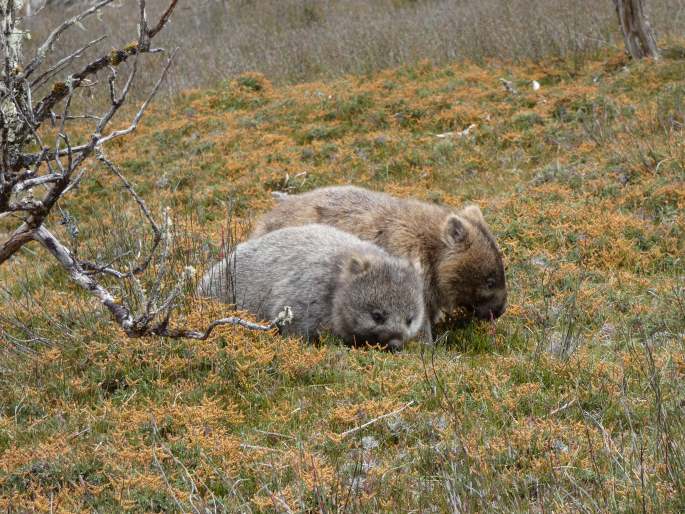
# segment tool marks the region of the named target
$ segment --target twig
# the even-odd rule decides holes
[[[178,508],[180,512],[184,512],[185,510],[175,494],[175,492],[171,486],[165,471],[158,458],[156,452],[156,445],[152,447],[153,461],[155,465],[158,469],[162,477],[167,488]],[[156,435],[157,435],[157,429],[156,425],[153,419],[153,428]]]
[[[188,481],[190,485],[191,491],[188,498],[191,505],[192,509],[195,514],[201,514],[201,512],[195,505],[193,501],[193,497],[197,496],[198,490],[196,485],[186,466],[184,465],[182,461],[175,456],[171,449],[166,446],[162,444],[161,447],[184,472]]]
[[[241,448],[262,451],[267,451],[272,452],[285,453],[284,450],[256,445],[247,444],[245,443],[241,443],[240,446]]]
[[[564,410],[565,410],[573,405],[577,402],[577,398],[574,398],[574,399],[559,407],[550,412],[547,416],[550,417]]]
[[[115,98],[112,90],[111,97],[112,105],[116,107],[101,117],[92,117],[99,120],[98,127],[96,130],[96,139],[85,144],[72,147],[70,151],[73,154],[91,153],[92,149],[112,140],[129,134],[135,131],[141,119],[150,103],[158,92],[178,51],[177,47],[169,57],[162,72],[153,89],[136,114],[132,122],[127,128],[114,131],[104,136],[100,136],[100,132],[109,122],[118,108],[123,102],[125,95],[129,89],[126,87],[119,98]],[[67,155],[67,150],[62,150],[55,152],[51,152],[36,154],[28,154],[24,155],[22,161],[23,165],[27,166],[43,160],[47,162],[55,160],[61,156]],[[131,81],[130,77],[126,84],[130,87]],[[110,84],[113,79],[114,78],[110,78]]]
[[[102,149],[97,148],[96,153],[97,159],[101,162],[113,173],[121,180],[129,194],[133,197],[151,228],[153,232],[153,242],[152,247],[146,260],[130,272],[132,274],[137,274],[141,273],[147,269],[158,246],[161,240],[162,235],[158,225],[152,216],[145,202],[137,193],[131,184],[123,175],[117,166],[107,158]]]
[[[35,119],[38,125],[48,116],[54,105],[61,101],[66,97],[68,90],[80,87],[83,80],[105,68],[112,65],[118,65],[126,61],[129,57],[143,53],[155,53],[162,50],[149,48],[149,44],[145,46],[141,45],[141,37],[138,42],[123,49],[114,50],[107,55],[102,56],[86,65],[79,71],[70,75],[65,81],[54,85],[52,91],[39,102],[33,110]],[[160,19],[153,34],[149,32],[142,39],[150,38],[157,34],[167,21],[178,0],[173,0]]]
[[[152,29],[147,31],[148,38],[153,38],[166,24],[169,20],[171,15],[176,7],[178,0],[173,0],[169,5],[165,11],[160,18],[156,26]]]
[[[138,124],[149,104],[155,96],[164,80],[178,50],[177,47],[170,55],[160,76],[152,90],[134,117],[133,121],[127,128],[114,131],[104,137],[99,138],[95,146],[99,146],[113,139],[129,134],[135,130]],[[127,92],[130,85],[130,81],[127,85],[126,92]]]
[[[288,306],[280,313],[278,318],[267,324],[259,324],[237,317],[229,317],[216,320],[210,323],[205,332],[187,329],[170,329],[166,320],[158,324],[152,324],[153,319],[146,315],[142,317],[135,317],[127,307],[115,300],[114,296],[83,269],[79,261],[73,257],[70,251],[55,238],[46,228],[41,226],[33,234],[33,238],[44,246],[60,263],[77,285],[97,298],[110,312],[115,320],[119,324],[129,337],[140,337],[153,335],[174,338],[187,338],[201,340],[206,340],[217,327],[224,325],[238,325],[251,330],[262,331],[269,331],[292,319],[292,312]],[[173,293],[161,304],[170,303]]]
[[[33,234],[33,238],[40,243],[56,258],[69,274],[72,280],[82,288],[98,298],[101,303],[110,311],[119,325],[128,333],[135,330],[134,320],[128,309],[124,306],[116,302],[112,294],[103,287],[95,280],[84,272],[79,263],[72,255],[70,251],[55,238],[46,228],[41,226],[37,228]]]
[[[91,428],[90,426],[89,426],[84,429],[78,432],[71,435],[68,439],[70,441],[71,441],[86,433],[90,432]]]
[[[30,84],[32,88],[37,88],[45,84],[48,80],[61,71],[74,60],[81,56],[85,51],[106,39],[106,36],[101,36],[91,41],[82,47],[76,50],[69,55],[63,58],[36,78]]]
[[[15,185],[13,189],[15,193],[21,192],[39,185],[57,181],[62,177],[59,175],[42,175],[44,176],[37,177],[20,182]]]
[[[283,438],[292,440],[296,440],[296,438],[292,436],[287,435],[276,432],[267,431],[259,429],[254,429],[255,432],[265,435],[270,436]]]
[[[385,418],[399,414],[407,408],[414,405],[416,402],[412,400],[398,409],[392,412],[384,414],[378,417],[374,418],[367,422],[361,425],[348,430],[338,435],[338,437],[342,439],[363,429]]]
[[[211,334],[215,328],[225,325],[237,325],[251,330],[260,331],[268,331],[272,330],[278,326],[278,320],[265,325],[256,323],[237,317],[228,317],[213,321],[204,332],[191,330],[175,329],[161,329],[154,334],[157,335],[178,338],[187,338],[201,340],[206,340]]]
[[[53,30],[46,40],[39,48],[30,63],[26,65],[22,78],[28,78],[43,61],[49,51],[51,51],[54,44],[62,33],[68,28],[95,13],[114,0],[102,0],[83,12],[62,23],[60,26]]]

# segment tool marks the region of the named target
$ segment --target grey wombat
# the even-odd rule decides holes
[[[416,268],[406,260],[391,256],[377,246],[329,226],[313,224],[277,230],[238,245],[232,254],[212,267],[203,277],[198,289],[201,295],[216,298],[251,312],[263,319],[273,320],[286,305],[292,308],[293,322],[281,328],[282,333],[300,335],[308,339],[316,339],[322,331],[329,331],[349,344],[370,343],[383,345],[393,350],[401,349],[405,342],[416,335],[424,321],[424,305],[421,278]]]

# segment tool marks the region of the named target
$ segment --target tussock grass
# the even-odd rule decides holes
[[[135,136],[119,143],[110,151],[156,212],[168,205],[176,214],[175,263],[199,267],[216,258],[225,242],[244,235],[243,223],[271,205],[270,190],[301,191],[328,184],[353,183],[451,205],[479,203],[504,250],[511,298],[508,313],[495,324],[445,325],[440,344],[430,351],[414,344],[400,354],[345,348],[332,338],[315,347],[297,340],[225,327],[208,341],[128,340],[113,328],[97,305],[67,284],[62,272],[32,247],[0,270],[2,360],[0,364],[0,508],[10,511],[54,511],[380,512],[595,512],[681,512],[685,507],[685,317],[684,262],[685,155],[682,82],[685,65],[681,58],[630,64],[611,51],[579,65],[555,60],[530,65],[498,61],[438,66],[425,62],[365,76],[275,88],[263,75],[248,74],[212,90],[191,90],[150,113]],[[80,229],[82,256],[105,258],[137,245],[136,209],[123,201],[113,180],[98,170],[85,179],[75,199],[63,205]],[[192,300],[180,307],[181,319],[197,326],[226,311],[224,306]],[[402,411],[343,438],[340,434],[406,406]],[[520,94],[508,95],[498,79],[513,80]],[[126,223],[133,228],[129,234],[111,229]],[[529,85],[534,78],[543,85],[536,93]],[[474,123],[467,136],[455,135]],[[233,222],[227,227],[229,203]]]
[[[181,4],[168,29],[155,42],[165,48],[180,47],[181,52],[168,81],[169,92],[176,93],[192,87],[207,87],[246,72],[259,71],[276,83],[288,83],[353,74],[366,74],[387,68],[414,64],[425,58],[442,65],[461,58],[481,62],[492,57],[518,61],[560,57],[579,67],[585,59],[609,48],[620,48],[623,44],[612,2],[608,0],[392,0],[197,0]],[[135,37],[137,10],[132,0],[121,0],[103,12],[99,19],[88,20],[83,29],[108,38],[105,45],[121,48]],[[648,4],[650,19],[661,41],[681,36],[685,12],[685,0],[650,0]],[[35,44],[39,44],[50,30],[68,14],[82,7],[83,2],[73,2],[70,7],[49,7],[27,21]],[[64,51],[81,47],[85,31],[75,29],[62,36],[60,46]],[[166,5],[166,0],[148,0],[151,19]],[[156,73],[149,73],[147,89],[154,83]]]

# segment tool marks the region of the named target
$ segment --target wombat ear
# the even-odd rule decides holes
[[[348,261],[346,267],[348,272],[354,275],[360,275],[364,273],[369,269],[370,265],[370,261],[366,258],[362,256],[358,255],[352,255]]]
[[[468,238],[468,227],[463,219],[456,215],[450,215],[447,219],[444,225],[443,234],[443,239],[446,244],[451,245],[464,244]]]
[[[472,221],[480,223],[485,224],[485,220],[483,216],[481,211],[477,205],[469,205],[461,210],[461,214]]]

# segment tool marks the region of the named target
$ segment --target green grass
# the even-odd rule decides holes
[[[221,243],[270,206],[271,190],[305,191],[325,185],[350,182],[447,205],[480,204],[504,252],[510,293],[508,312],[495,324],[451,321],[440,327],[440,343],[430,350],[415,342],[399,354],[347,348],[331,337],[316,345],[236,328],[223,328],[207,341],[129,340],[111,323],[102,309],[78,290],[39,247],[31,247],[0,269],[0,349],[0,507],[8,511],[273,512],[568,512],[681,512],[685,507],[685,311],[684,155],[681,58],[630,64],[626,73],[608,53],[569,72],[567,63],[414,66],[365,77],[277,88],[252,73],[213,90],[190,92],[148,114],[136,135],[109,150],[157,215],[168,205],[175,214],[172,276],[188,264],[200,268],[217,258]],[[76,194],[62,205],[81,231],[74,243],[84,258],[105,260],[150,244],[150,236],[117,181],[98,168],[87,175]],[[178,308],[177,321],[199,328],[225,313],[225,307],[190,299]],[[437,133],[459,132],[475,123],[467,137],[437,138]],[[505,75],[520,92],[510,96],[498,80]],[[67,241],[66,229],[55,217],[49,225]],[[528,81],[536,78],[543,87],[534,93]],[[131,293],[130,283],[116,295]]]

